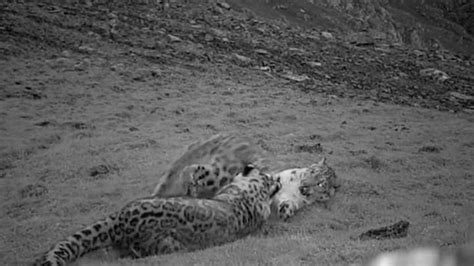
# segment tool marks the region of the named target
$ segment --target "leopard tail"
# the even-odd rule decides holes
[[[114,213],[106,218],[86,227],[54,245],[50,250],[40,256],[33,264],[35,266],[44,266],[48,265],[52,266],[59,265],[66,265],[74,261],[84,255],[95,250],[111,246],[120,243],[124,235],[123,230],[118,224],[118,213]]]

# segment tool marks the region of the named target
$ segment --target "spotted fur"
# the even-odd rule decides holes
[[[231,134],[224,134],[222,135],[216,135],[206,140],[192,144],[182,156],[174,162],[167,172],[162,176],[152,195],[162,197],[184,196],[185,195],[198,198],[210,198],[215,195],[218,189],[230,183],[233,177],[242,171],[247,164],[259,164],[261,161],[261,151],[247,139]]]
[[[331,199],[340,185],[334,170],[326,164],[326,159],[324,158],[319,162],[307,168],[300,168],[288,169],[275,174],[273,175],[282,181],[282,188],[274,198],[272,205],[277,212],[280,219],[287,220],[293,216],[294,216],[295,212],[305,206],[316,202],[325,203]]]
[[[35,261],[33,265],[65,265],[94,250],[111,246],[123,251],[136,258],[179,251],[191,251],[232,241],[242,237],[259,228],[271,214],[270,205],[273,197],[281,187],[279,180],[261,172],[255,168],[250,167],[244,169],[243,173],[236,176],[231,183],[225,186],[211,199],[198,199],[186,197],[175,197],[165,198],[151,197],[134,200],[119,211],[77,232],[56,244],[48,251]]]

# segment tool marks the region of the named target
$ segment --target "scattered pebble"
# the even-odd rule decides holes
[[[104,175],[109,173],[110,172],[110,168],[106,165],[97,165],[99,166],[95,166],[89,169],[89,175],[93,177],[100,175]]]
[[[427,68],[419,71],[420,75],[424,77],[429,77],[439,82],[442,82],[447,80],[451,78],[444,72],[440,70],[433,68]]]

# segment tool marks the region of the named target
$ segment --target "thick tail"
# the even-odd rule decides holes
[[[50,250],[45,253],[34,262],[33,265],[65,265],[72,262],[85,254],[98,249],[111,246],[115,243],[118,243],[123,236],[123,233],[118,224],[118,213],[114,213],[106,218],[86,227],[54,245]]]

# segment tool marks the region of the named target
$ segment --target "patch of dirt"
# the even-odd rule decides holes
[[[269,169],[310,165],[325,156],[344,184],[329,208],[315,205],[304,209],[288,223],[276,222],[268,225],[263,232],[237,242],[199,252],[144,259],[144,263],[173,265],[198,264],[256,264],[270,261],[276,264],[302,260],[307,264],[323,263],[328,265],[358,263],[380,251],[418,245],[440,245],[457,246],[468,241],[467,230],[474,220],[470,213],[474,205],[474,167],[473,71],[471,61],[449,52],[415,50],[402,46],[354,45],[316,29],[296,27],[282,20],[274,21],[258,17],[255,13],[209,4],[172,5],[165,13],[153,5],[138,1],[126,5],[118,1],[63,1],[8,1],[0,4],[0,185],[0,228],[0,265],[24,264],[65,236],[119,208],[132,199],[150,194],[168,165],[180,155],[188,144],[220,132],[234,132],[251,138],[269,153]],[[407,237],[380,242],[351,240],[349,236],[399,220],[411,221]],[[437,68],[449,75],[448,79],[420,75],[420,69]],[[134,264],[126,259],[123,265]]]

